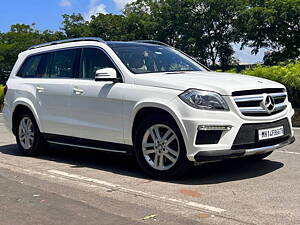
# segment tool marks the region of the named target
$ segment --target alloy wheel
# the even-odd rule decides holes
[[[34,129],[33,124],[30,118],[28,117],[23,117],[20,122],[19,125],[18,133],[19,135],[19,140],[22,147],[27,150],[31,148],[33,146],[34,140]]]
[[[170,127],[163,124],[156,124],[147,129],[143,137],[142,144],[142,149],[144,157],[149,165],[153,168],[157,170],[167,170],[174,166],[179,158],[180,148],[179,140],[176,134]]]

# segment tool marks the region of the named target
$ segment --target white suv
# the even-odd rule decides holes
[[[285,87],[279,83],[255,77],[234,74],[218,73],[209,71],[187,55],[163,43],[154,41],[106,42],[97,38],[81,38],[48,43],[32,47],[20,54],[7,83],[4,107],[4,114],[8,128],[15,134],[20,150],[27,155],[36,155],[46,148],[48,143],[121,153],[134,153],[142,169],[150,175],[161,178],[172,178],[183,174],[191,165],[203,162],[216,161],[228,158],[249,156],[254,159],[261,159],[267,156],[274,150],[294,141],[291,119],[294,112],[288,99]]]

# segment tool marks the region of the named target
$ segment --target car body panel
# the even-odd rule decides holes
[[[20,54],[7,83],[8,87],[3,110],[7,126],[12,130],[12,118],[14,110],[18,105],[25,105],[32,111],[39,126],[41,132],[116,143],[133,145],[132,129],[134,124],[135,117],[140,110],[147,107],[159,108],[168,112],[176,122],[182,134],[186,147],[188,160],[195,161],[194,157],[198,152],[227,150],[231,148],[233,142],[241,126],[246,123],[265,123],[287,118],[291,127],[291,118],[294,112],[290,103],[285,99],[286,108],[282,112],[265,117],[261,116],[252,117],[243,115],[240,111],[231,95],[235,91],[270,88],[277,88],[284,89],[284,86],[276,82],[256,77],[235,74],[217,73],[209,71],[170,73],[132,74],[111,48],[104,43],[92,41],[78,41],[29,50]],[[23,61],[30,55],[45,52],[71,48],[92,47],[100,48],[106,52],[117,66],[122,76],[122,82],[118,83],[108,82],[97,82],[93,80],[71,79],[42,79],[20,78],[16,75]],[[202,110],[193,108],[181,100],[178,96],[184,91],[191,88],[210,91],[221,94],[231,110],[227,111]],[[230,130],[223,133],[218,144],[200,145],[195,144],[196,133],[199,125],[217,125],[232,126]],[[75,94],[74,88],[82,90],[82,94]],[[37,87],[45,88],[42,92],[38,92]]]

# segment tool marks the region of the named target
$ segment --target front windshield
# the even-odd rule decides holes
[[[176,50],[169,47],[154,45],[148,45],[144,45],[122,46],[113,46],[112,48],[121,60],[127,67],[130,71],[136,74],[148,73],[167,72],[172,72],[195,71],[204,71],[205,69],[188,57]]]

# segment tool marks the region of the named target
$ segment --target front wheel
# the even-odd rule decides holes
[[[138,161],[142,169],[150,176],[161,179],[173,179],[182,176],[190,167],[190,163],[186,157],[186,150],[182,136],[177,124],[167,117],[152,117],[146,119],[142,122],[137,130],[134,146],[135,146],[135,150]]]

